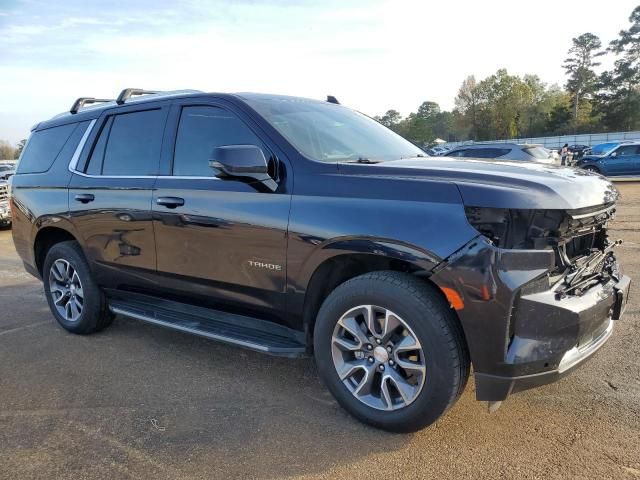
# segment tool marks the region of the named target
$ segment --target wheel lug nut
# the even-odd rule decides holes
[[[367,350],[372,350],[373,348],[371,344],[367,344],[367,347],[366,345]]]
[[[381,344],[381,340],[380,339],[376,339],[376,342],[378,345]]]
[[[394,360],[390,359],[389,362],[388,362],[390,366],[393,366],[395,364]]]
[[[386,370],[385,369],[384,365],[382,364],[379,365],[379,370],[382,371]]]
[[[390,346],[387,347],[387,352],[391,353],[392,351],[392,347]]]
[[[374,362],[374,358],[372,357],[368,357],[368,359],[369,363],[373,363]]]

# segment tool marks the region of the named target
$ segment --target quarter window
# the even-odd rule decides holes
[[[262,143],[254,133],[234,114],[222,108],[210,106],[184,106],[181,113],[176,139],[173,168],[173,174],[177,176],[213,176],[215,172],[209,166],[209,161],[214,148],[227,145],[255,145],[264,149]]]
[[[65,144],[78,125],[77,123],[73,123],[34,132],[30,137],[24,152],[18,166],[18,173],[22,174],[29,173],[41,173],[49,170]]]

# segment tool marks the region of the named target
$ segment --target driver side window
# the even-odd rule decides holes
[[[209,161],[214,148],[225,145],[255,145],[263,149],[268,158],[268,154],[259,138],[234,114],[222,108],[211,106],[186,106],[182,108],[176,139],[173,166],[173,176],[195,176],[212,177],[216,173],[209,166]]]
[[[630,145],[626,146],[622,146],[620,147],[615,151],[618,157],[625,157],[632,156],[638,154],[638,150],[639,150],[638,146],[634,145]]]

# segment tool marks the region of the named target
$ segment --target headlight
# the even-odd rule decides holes
[[[567,219],[566,211],[560,210],[507,209],[477,207],[466,207],[465,210],[468,220],[473,227],[490,240],[498,247],[506,249],[544,249],[558,244],[563,222]]]

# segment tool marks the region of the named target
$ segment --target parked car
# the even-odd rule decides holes
[[[428,149],[427,153],[432,156],[440,156],[446,154],[450,149],[446,147],[442,146],[435,146]]]
[[[13,164],[5,163],[0,163],[0,180],[8,180],[14,173],[15,175],[15,167]]]
[[[577,162],[576,166],[585,170],[596,172],[609,177],[624,176],[640,176],[640,142],[626,142],[618,145],[604,155],[586,155]]]
[[[573,155],[573,160],[576,160],[582,157],[590,148],[588,145],[570,145],[568,148],[569,152]]]
[[[624,143],[628,143],[625,141],[620,142],[608,142],[595,145],[591,147],[584,152],[584,155],[600,156],[604,156],[610,152],[615,148]]]
[[[480,144],[466,145],[455,148],[445,154],[446,157],[478,158],[485,159],[514,160],[534,161],[539,163],[550,164],[556,163],[549,151],[538,145],[506,143],[482,143]]]
[[[11,215],[11,211],[9,203],[9,186],[7,181],[0,180],[0,227],[5,227],[11,225],[12,219]]]
[[[106,328],[117,314],[260,352],[290,357],[314,355],[320,376],[340,404],[358,419],[380,428],[407,433],[431,424],[452,406],[463,392],[473,363],[476,398],[495,408],[512,393],[561,379],[606,343],[625,307],[630,281],[620,273],[606,223],[614,213],[619,192],[602,175],[576,175],[573,168],[550,168],[533,162],[507,162],[425,157],[418,148],[370,118],[336,103],[273,95],[188,92],[160,93],[125,89],[115,101],[80,98],[69,111],[35,126],[12,181],[13,239],[26,269],[41,280],[54,319],[68,331],[84,335]],[[243,382],[243,359],[237,358],[237,382]]]

